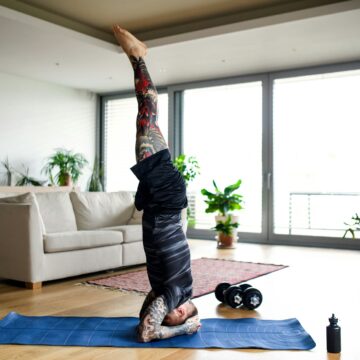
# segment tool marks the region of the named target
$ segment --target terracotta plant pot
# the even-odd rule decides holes
[[[221,249],[232,249],[236,247],[237,237],[237,232],[236,230],[232,233],[234,234],[229,235],[223,234],[225,233],[218,232],[217,239],[217,247]]]
[[[233,249],[236,247],[237,239],[237,229],[233,229],[232,234],[228,235],[225,234],[221,232],[217,232],[217,247],[220,249]],[[222,222],[226,221],[227,217],[226,216],[217,215],[215,218],[216,223]],[[238,222],[238,216],[232,215],[231,218],[231,222],[234,223]]]
[[[70,174],[66,173],[65,175],[64,173],[64,186],[72,186],[73,184],[72,179]]]

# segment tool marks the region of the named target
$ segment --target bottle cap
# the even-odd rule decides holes
[[[338,320],[333,313],[331,318],[329,318],[329,321],[332,326],[333,325],[337,325],[338,321]]]

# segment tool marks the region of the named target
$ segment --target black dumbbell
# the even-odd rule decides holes
[[[220,283],[215,290],[215,295],[217,300],[230,306],[233,308],[238,308],[242,306],[250,310],[252,310],[260,306],[263,298],[261,292],[257,289],[248,284],[234,285],[232,286],[228,283]]]

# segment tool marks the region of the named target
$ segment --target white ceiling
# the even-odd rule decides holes
[[[355,0],[289,13],[270,16],[161,38],[148,41],[149,50],[147,62],[156,85],[174,84],[198,80],[219,78],[247,74],[332,63],[360,60],[360,1]],[[128,90],[132,88],[132,72],[125,55],[113,44],[20,12],[0,5],[0,71],[81,89],[85,89],[100,93]]]

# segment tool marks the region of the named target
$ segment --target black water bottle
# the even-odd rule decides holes
[[[327,327],[327,352],[332,353],[340,353],[341,351],[341,329],[338,325],[338,319],[332,313],[332,317],[328,319],[330,323]]]

